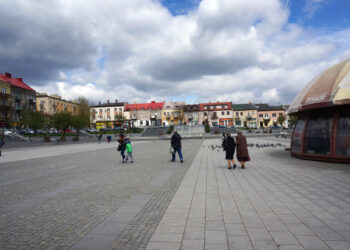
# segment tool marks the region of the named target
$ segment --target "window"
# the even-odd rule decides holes
[[[166,115],[166,112],[164,112],[164,115]]]
[[[140,124],[141,125],[143,125],[143,121],[141,119]]]
[[[333,115],[332,113],[324,111],[325,112],[320,112],[314,113],[310,116],[307,127],[304,140],[304,152],[311,154],[326,155],[330,155],[330,141],[332,125]]]
[[[143,115],[143,113],[141,111],[139,114],[139,117],[142,117]]]
[[[236,117],[239,117],[239,112],[236,112]]]
[[[204,116],[207,116],[207,112],[204,112]]]
[[[240,115],[243,116],[243,112],[240,112]]]
[[[6,88],[2,88],[1,91],[1,93],[6,94]]]
[[[279,113],[279,116],[283,116],[283,113]]]
[[[252,111],[252,115],[254,115],[254,111]]]
[[[225,112],[221,112],[222,115],[225,115]]]
[[[340,112],[337,126],[336,147],[336,154],[342,156],[350,156],[350,111],[344,109],[344,110]]]
[[[276,113],[272,113],[272,117],[276,117]]]
[[[230,115],[230,111],[227,111],[227,115]]]
[[[225,105],[221,105],[221,108],[225,108]]]
[[[301,153],[301,145],[303,133],[304,128],[306,121],[306,115],[302,116],[298,119],[294,132],[291,145],[292,151],[292,152]]]
[[[259,114],[259,118],[260,116],[262,119],[263,115],[264,114]]]

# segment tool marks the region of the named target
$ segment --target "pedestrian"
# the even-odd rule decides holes
[[[238,130],[236,139],[237,151],[237,158],[240,163],[241,163],[241,168],[244,169],[245,167],[245,162],[250,161],[247,144],[246,137],[242,135],[242,132]]]
[[[1,149],[5,143],[4,138],[4,134],[1,134],[0,141],[0,158],[1,156]]]
[[[126,155],[123,161],[123,163],[126,163],[128,160],[130,156],[131,163],[133,163],[132,150],[132,148],[131,143],[129,138],[127,138],[125,139],[126,151]]]
[[[126,147],[124,134],[122,132],[119,136],[118,143],[119,143],[118,147],[118,151],[122,152],[121,153],[122,159],[124,163],[125,156],[124,152],[125,152]]]
[[[183,162],[183,156],[181,150],[181,137],[177,132],[175,129],[174,132],[171,138],[172,157],[172,158],[171,162],[175,162],[175,155],[177,151],[181,162],[182,164]]]
[[[226,136],[222,143],[222,148],[223,146],[224,151],[226,151],[226,157],[225,157],[228,163],[228,169],[234,168],[233,169],[237,168],[236,167],[236,164],[234,159],[234,155],[236,144],[234,139],[228,131],[226,134]],[[232,163],[232,168],[231,166]]]
[[[109,144],[111,140],[111,136],[109,134],[107,137],[107,141]]]
[[[102,137],[102,133],[99,133],[98,138],[98,142],[100,145]]]

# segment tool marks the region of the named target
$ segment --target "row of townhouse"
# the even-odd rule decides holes
[[[286,116],[286,107],[280,106],[271,106],[267,104],[233,104],[230,102],[221,102],[193,104],[185,104],[185,102],[157,102],[153,101],[149,103],[129,104],[125,102],[118,102],[117,100],[113,103],[109,102],[92,106],[90,107],[91,121],[91,126],[98,129],[103,128],[113,128],[121,126],[122,123],[132,127],[163,126],[176,125],[180,124],[197,125],[208,124],[212,126],[220,125],[227,126],[246,127],[250,128],[267,127],[278,124],[278,116]],[[283,124],[284,127],[288,127],[288,117]]]

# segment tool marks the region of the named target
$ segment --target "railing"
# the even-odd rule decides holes
[[[0,97],[5,98],[9,98],[10,96],[10,94],[4,93],[0,93]]]

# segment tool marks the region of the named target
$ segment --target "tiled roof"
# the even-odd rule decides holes
[[[2,81],[10,83],[13,86],[28,90],[29,91],[35,92],[35,90],[30,87],[25,83],[24,83],[22,78],[13,78],[11,74],[10,73],[6,73],[4,74],[0,74],[0,78]]]
[[[195,111],[199,111],[200,109],[200,105],[196,104],[187,104],[189,105],[184,105],[184,111],[186,112]]]
[[[164,103],[162,102],[158,103],[153,101],[150,103],[132,104],[127,104],[125,107],[124,111],[132,111],[136,109],[137,110],[142,110],[142,109],[146,110],[151,109],[153,110],[162,109]]]
[[[205,110],[204,107],[209,106],[220,106],[220,107],[213,109],[207,109],[210,110],[214,110],[212,111],[219,110],[223,110],[223,109],[225,110],[230,109],[230,110],[232,109],[232,105],[231,102],[216,102],[212,103],[202,103],[198,104],[200,105],[200,111]],[[225,108],[222,108],[221,105],[226,105],[229,107]]]
[[[118,107],[123,106],[126,104],[128,103],[126,102],[115,102],[113,103],[104,103],[90,106],[90,108],[105,107],[106,107],[120,106]]]
[[[267,104],[255,104],[258,109],[258,111],[270,111],[281,110],[285,110],[282,105],[275,106],[271,106]]]
[[[246,104],[232,104],[232,110],[236,111],[251,110],[255,110],[258,108],[253,104],[250,103]]]

